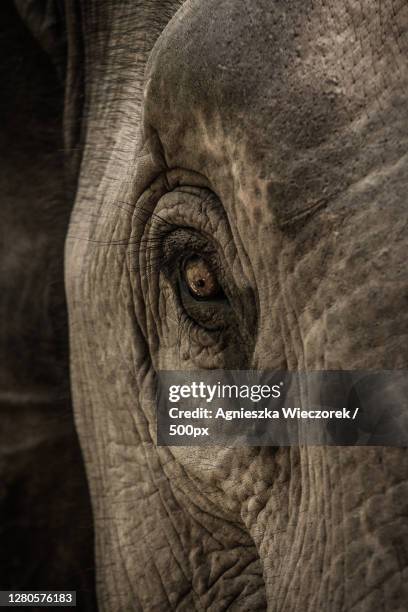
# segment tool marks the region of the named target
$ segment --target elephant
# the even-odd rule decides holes
[[[165,447],[156,444],[155,397],[158,371],[167,370],[404,370],[407,366],[407,214],[407,41],[408,7],[404,0],[87,0],[63,3],[66,41],[64,115],[64,143],[72,209],[65,245],[65,285],[68,308],[70,378],[76,424],[89,483],[94,523],[98,602],[100,610],[173,610],[400,611],[408,609],[408,456],[405,448],[313,446],[271,447]],[[33,15],[32,2],[16,1],[21,13],[60,64],[54,31]]]

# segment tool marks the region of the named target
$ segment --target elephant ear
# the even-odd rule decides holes
[[[72,585],[83,592],[79,606],[85,610],[96,610],[93,592],[93,551],[92,518],[82,460],[72,416],[69,386],[67,324],[63,278],[64,243],[72,202],[67,194],[63,134],[64,85],[57,76],[54,64],[63,61],[63,33],[59,36],[49,12],[47,18],[34,10],[35,2],[18,2],[20,11],[26,10],[24,21],[12,0],[0,1],[0,79],[2,90],[0,98],[0,115],[2,122],[0,133],[0,427],[0,560],[2,589],[38,590],[46,585],[60,591]]]
[[[50,56],[56,67],[61,78],[64,76],[66,67],[66,54],[67,42],[66,29],[65,8],[63,0],[15,0],[15,5],[22,19],[45,52]]]
[[[14,4],[22,20],[40,46],[47,54],[53,63],[60,81],[64,85],[65,97],[63,101],[64,115],[64,123],[63,128],[65,156],[65,169],[67,180],[67,187],[72,187],[72,195],[75,191],[81,157],[80,149],[82,134],[83,74],[84,67],[81,4],[74,2],[65,2],[65,0],[14,0]]]

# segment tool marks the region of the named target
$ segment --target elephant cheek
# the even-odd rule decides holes
[[[292,474],[287,488],[281,485],[279,495],[265,496],[266,502],[261,502],[259,494],[249,497],[243,507],[244,520],[255,542],[263,563],[268,600],[282,602],[282,609],[297,609],[299,600],[306,611],[331,609],[336,610],[373,610],[385,604],[378,602],[392,602],[395,610],[407,600],[407,585],[403,578],[408,562],[408,530],[405,519],[408,509],[407,457],[403,449],[330,447],[309,447],[289,450]],[[270,487],[277,488],[277,482]]]

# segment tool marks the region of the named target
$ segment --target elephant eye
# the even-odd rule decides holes
[[[208,331],[219,331],[224,328],[231,316],[231,307],[228,299],[222,287],[217,271],[218,267],[216,263],[211,263],[211,258],[196,254],[184,258],[181,262],[178,273],[179,295],[184,312],[188,315],[189,319]]]
[[[189,292],[193,298],[200,300],[214,300],[226,297],[218,281],[217,275],[210,263],[200,256],[194,255],[185,260],[182,273],[184,282]]]
[[[172,288],[180,314],[187,317],[184,320],[208,331],[219,331],[227,327],[233,316],[233,309],[224,287],[228,288],[225,272],[220,261],[220,256],[210,242],[197,232],[180,228],[167,234],[165,240],[161,243],[159,261],[160,272]]]

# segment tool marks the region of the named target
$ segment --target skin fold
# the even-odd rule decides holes
[[[407,4],[401,0],[215,0],[104,2],[84,0],[79,7],[66,2],[68,53],[64,123],[69,170],[77,189],[65,250],[65,277],[69,316],[71,381],[76,421],[91,491],[95,532],[99,605],[101,610],[142,610],[399,611],[407,610],[408,515],[408,456],[405,449],[376,447],[226,448],[156,447],[154,401],[158,369],[402,369],[407,367],[407,214]],[[181,257],[201,252],[215,263],[229,305],[194,303],[180,292],[178,282]]]

